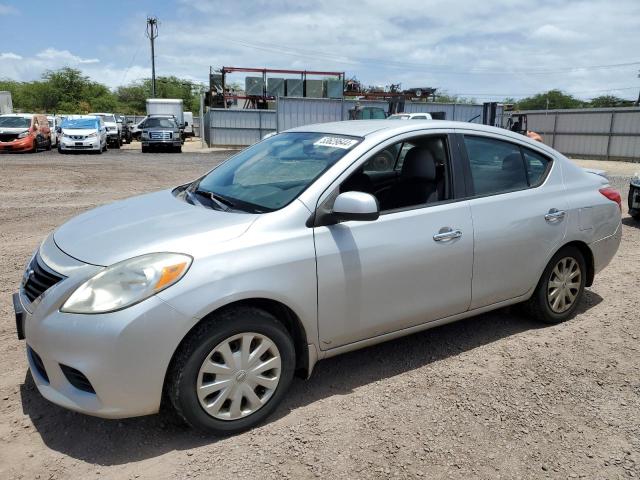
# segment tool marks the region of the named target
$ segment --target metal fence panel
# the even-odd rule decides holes
[[[329,122],[342,120],[342,116],[343,100],[306,98],[288,97],[282,97],[278,99],[276,115],[277,119],[276,123],[278,132],[304,125]]]
[[[640,135],[640,111],[619,111],[615,113],[612,132],[616,134],[625,134]]]
[[[576,133],[608,133],[610,129],[611,113],[607,112],[599,113],[572,113],[559,115],[556,127],[557,132],[567,133],[571,134]]]
[[[205,139],[209,145],[244,146],[251,145],[262,139],[263,136],[276,130],[276,112],[271,110],[245,110],[223,109],[210,109],[205,116],[205,128],[208,133],[209,137]]]
[[[640,159],[640,136],[612,136],[609,149],[609,156],[612,158],[625,158],[623,159],[631,158],[636,160]]]
[[[556,136],[554,148],[562,153],[573,156],[589,156],[606,157],[607,153],[608,137],[603,135],[598,136],[580,135],[563,135],[557,134]]]

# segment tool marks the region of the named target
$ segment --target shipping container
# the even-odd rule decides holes
[[[300,79],[286,79],[286,97],[303,97],[303,81]]]

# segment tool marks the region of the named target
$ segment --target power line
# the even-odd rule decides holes
[[[336,63],[354,65],[362,65],[385,66],[395,68],[413,68],[414,70],[427,71],[434,74],[440,73],[462,75],[476,74],[503,75],[545,75],[561,73],[568,73],[587,70],[615,69],[640,65],[640,61],[593,65],[567,67],[555,69],[543,69],[498,71],[488,68],[473,67],[467,70],[447,70],[448,67],[456,68],[452,65],[436,64],[432,65],[407,62],[400,62],[371,57],[363,57],[359,60],[351,60],[346,57],[336,57],[335,53],[330,53],[279,45],[233,39],[228,37],[217,36],[220,40],[236,44],[244,47],[298,57],[311,58],[322,58]]]

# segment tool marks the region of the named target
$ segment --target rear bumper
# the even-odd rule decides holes
[[[23,152],[35,150],[34,149],[35,142],[33,136],[29,136],[24,138],[15,140],[10,142],[0,142],[0,152]]]
[[[621,222],[619,222],[616,231],[611,235],[600,240],[592,243],[589,246],[593,254],[594,260],[594,272],[597,274],[609,264],[615,255],[621,242],[622,232],[622,227]]]

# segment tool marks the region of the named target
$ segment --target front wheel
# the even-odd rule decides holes
[[[548,264],[531,298],[525,305],[530,316],[545,323],[554,324],[562,322],[570,318],[574,315],[583,295],[586,278],[586,263],[583,255],[577,247],[567,246],[557,252]]]
[[[195,428],[219,435],[235,433],[254,427],[273,412],[285,394],[292,379],[295,367],[295,351],[293,343],[285,327],[274,317],[265,311],[251,307],[235,307],[216,314],[196,327],[183,342],[176,354],[169,371],[167,383],[167,394],[175,410],[182,419]]]

